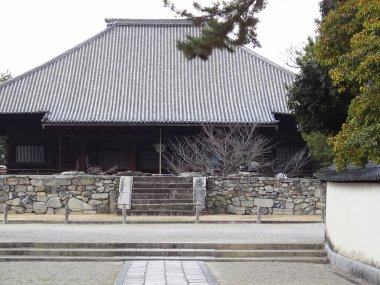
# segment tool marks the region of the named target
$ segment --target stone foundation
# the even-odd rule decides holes
[[[119,182],[120,177],[114,176],[93,176],[85,175],[81,176],[67,175],[1,175],[0,180],[0,212],[4,212],[4,205],[10,205],[10,214],[26,213],[45,214],[64,214],[64,208],[67,201],[70,212],[90,214],[114,212],[116,207],[113,203],[117,201]],[[257,209],[256,204],[262,205],[261,214],[321,214],[325,206],[326,183],[313,179],[280,179],[268,177],[208,177],[207,181],[206,200],[206,211],[210,214],[226,213],[241,214],[256,214]]]
[[[261,214],[303,214],[322,214],[322,209],[325,209],[326,195],[326,183],[315,179],[305,179],[301,178],[283,179],[267,177],[209,177],[207,184],[207,198],[206,196],[207,212],[211,213],[256,214],[257,210],[256,204],[262,205]]]
[[[25,213],[46,214],[64,214],[64,208],[67,200],[70,212],[91,214],[102,213],[110,213],[110,197],[111,195],[111,201],[115,195],[115,191],[118,191],[119,181],[119,177],[111,176],[92,176],[54,175],[2,175],[0,178],[0,212],[4,212],[4,205],[10,205],[9,214]]]

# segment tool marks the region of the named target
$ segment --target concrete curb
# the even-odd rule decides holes
[[[126,277],[128,271],[131,264],[131,263],[129,260],[128,262],[124,262],[123,266],[119,273],[115,282],[114,285],[123,285],[125,277]]]
[[[336,253],[331,249],[326,242],[325,249],[329,259],[332,265],[343,271],[347,272],[353,275],[354,277],[363,279],[373,284],[380,285],[380,269],[373,267],[352,259]]]

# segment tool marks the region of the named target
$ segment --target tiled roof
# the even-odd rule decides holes
[[[0,113],[31,113],[46,112],[44,124],[93,124],[178,123],[230,123],[267,124],[276,123],[273,113],[289,113],[286,103],[286,85],[290,85],[295,75],[244,47],[237,49],[234,53],[216,50],[207,62],[199,59],[188,60],[176,48],[177,40],[185,39],[187,34],[194,35],[199,33],[199,29],[191,26],[187,20],[139,20],[109,19],[107,29],[63,54],[32,70],[7,82],[0,86]]]
[[[330,170],[323,173],[318,178],[324,181],[335,182],[380,182],[380,165],[372,165],[365,168],[358,168],[352,167],[340,173],[335,170]]]

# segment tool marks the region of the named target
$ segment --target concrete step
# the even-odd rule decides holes
[[[180,189],[187,189],[192,190],[193,188],[193,184],[191,183],[165,183],[161,184],[157,183],[147,183],[133,182],[132,186],[133,190],[134,191],[141,188],[146,189],[146,188],[155,189],[171,189],[175,188]]]
[[[193,209],[192,211],[186,210],[170,210],[166,209],[158,210],[160,209],[152,210],[132,210],[134,209],[126,211],[127,216],[136,216],[140,215],[157,216],[195,216],[195,212]],[[120,210],[116,213],[121,214],[121,210]]]
[[[142,193],[162,194],[182,194],[189,195],[193,193],[193,190],[191,189],[171,188],[173,189],[165,188],[139,188],[137,189],[133,189],[133,193],[137,194]]]
[[[217,258],[245,258],[268,257],[326,257],[326,252],[322,250],[252,250],[226,250],[204,249],[170,249],[162,248],[148,249],[144,248],[126,249],[121,248],[115,249],[81,249],[63,248],[59,249],[27,248],[9,248],[5,249],[0,249],[0,256],[67,256],[74,257],[78,256],[91,257],[106,257],[129,256],[167,256],[211,256]]]
[[[200,249],[227,250],[324,250],[324,243],[296,243],[276,244],[254,243],[190,243],[171,243],[173,242],[165,243],[60,243],[19,242],[4,242],[0,244],[0,249],[20,248],[39,249],[118,249],[137,249],[141,248],[148,249]]]
[[[156,193],[132,193],[132,199],[149,199],[168,200],[173,200],[182,199],[193,200],[193,193],[158,193],[154,192]]]
[[[169,201],[166,201],[168,202],[165,204],[159,203],[161,204],[133,204],[132,202],[132,209],[130,210],[143,210],[162,211],[170,211],[174,210],[179,211],[193,211],[195,207],[194,207],[193,203],[189,204],[181,203],[177,203],[169,204],[173,202]]]
[[[183,203],[188,204],[193,203],[193,199],[158,199],[160,198],[152,199],[136,199],[132,197],[132,205],[139,204],[162,204],[175,203],[179,203],[177,204]]]
[[[182,177],[164,176],[136,176],[133,178],[133,182],[146,183],[192,183],[193,179],[192,177]]]
[[[189,261],[193,260],[202,261],[225,262],[279,262],[306,263],[325,264],[329,263],[328,257],[280,257],[272,258],[274,257],[258,258],[217,258],[210,256],[148,256],[150,257],[142,256],[127,256],[105,257],[68,257],[64,256],[62,257],[54,256],[56,257],[44,256],[0,256],[0,262],[23,261],[47,261],[51,262],[55,261],[66,262],[117,262],[131,260],[176,260]]]

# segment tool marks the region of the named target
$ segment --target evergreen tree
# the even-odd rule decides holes
[[[188,19],[196,26],[202,27],[201,35],[197,37],[191,36],[187,36],[186,40],[177,42],[177,47],[182,51],[187,58],[192,59],[196,57],[206,60],[212,53],[213,49],[225,49],[232,52],[234,47],[251,43],[255,48],[260,46],[257,36],[256,29],[259,21],[257,15],[261,10],[265,8],[266,0],[241,0],[219,1],[214,1],[211,6],[204,7],[195,1],[193,5],[196,15],[188,10],[183,10],[177,9],[175,5],[169,0],[163,0],[165,6],[170,8],[179,15]]]

